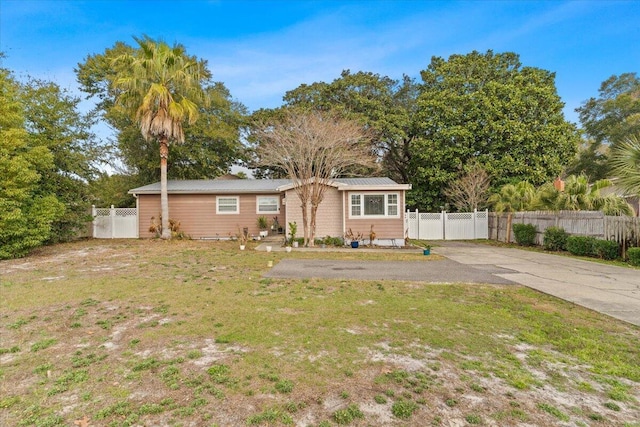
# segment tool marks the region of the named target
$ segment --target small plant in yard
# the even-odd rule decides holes
[[[545,412],[546,412],[555,417],[559,420],[564,421],[569,421],[570,417],[565,414],[557,408],[553,406],[546,403],[540,403],[536,406]]]
[[[336,411],[333,415],[333,419],[337,424],[344,425],[348,424],[359,418],[364,418],[364,415],[357,405],[351,403],[347,408]]]
[[[608,402],[604,403],[604,406],[609,409],[615,411],[620,411],[621,409],[621,407],[617,404],[614,402]]]
[[[287,380],[281,380],[277,382],[276,381],[275,388],[276,390],[281,393],[285,394],[290,393],[293,389],[293,384],[291,381]]]
[[[594,245],[594,255],[602,259],[607,260],[614,260],[618,258],[620,251],[620,247],[618,243],[614,241],[605,240],[601,239],[597,239]]]
[[[568,236],[566,244],[566,248],[571,254],[579,256],[593,256],[594,252],[594,247],[596,239],[592,237],[588,236]]]
[[[535,226],[531,224],[513,224],[512,228],[513,228],[515,238],[517,243],[522,246],[531,246],[535,244],[535,239],[537,231]]]
[[[387,399],[383,395],[379,394],[374,397],[374,401],[379,404],[385,404],[387,403]]]
[[[401,399],[393,403],[392,408],[392,414],[396,417],[402,419],[409,419],[418,408],[417,404],[414,401]]]
[[[482,418],[478,415],[474,414],[470,414],[470,415],[465,416],[465,421],[466,419],[467,423],[474,425],[477,425],[482,423]]]
[[[640,247],[636,248],[635,246],[634,248],[630,248],[627,250],[627,254],[628,258],[630,264],[634,266],[640,266]]]
[[[552,226],[547,228],[544,232],[543,241],[543,246],[544,250],[553,251],[561,251],[566,250],[566,245],[567,239],[569,235],[564,229],[560,227],[556,227]]]
[[[296,238],[297,230],[297,224],[294,220],[294,222],[290,222],[288,223],[289,229],[289,244],[293,244]]]

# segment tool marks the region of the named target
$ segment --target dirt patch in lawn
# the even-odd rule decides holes
[[[516,286],[423,285],[418,282],[264,278],[267,261],[296,260],[295,255],[238,251],[232,242],[90,241],[45,248],[27,259],[0,262],[0,376],[0,424],[21,426],[256,425],[450,426],[491,425],[638,426],[640,391],[637,365],[639,329]]]

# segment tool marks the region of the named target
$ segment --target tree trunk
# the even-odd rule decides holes
[[[312,202],[311,207],[310,223],[309,244],[311,247],[315,246],[315,238],[316,222],[316,218],[318,207],[318,205]]]
[[[303,227],[303,233],[304,237],[303,246],[307,246],[308,242],[309,223],[308,218],[308,203],[305,202],[301,204],[302,213]]]
[[[167,137],[163,135],[160,138],[160,154],[161,162],[160,166],[161,174],[161,220],[162,232],[161,239],[171,239],[171,232],[169,224],[169,211],[168,198],[167,175],[168,144]]]

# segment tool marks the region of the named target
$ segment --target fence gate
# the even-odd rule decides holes
[[[93,238],[138,238],[137,213],[137,208],[115,208],[112,204],[111,208],[98,208],[92,207],[93,225]]]
[[[416,210],[415,212],[407,211],[405,218],[405,227],[409,238],[424,240],[453,240],[484,239],[488,239],[488,210],[462,213],[449,213],[445,212],[437,213],[420,213]]]

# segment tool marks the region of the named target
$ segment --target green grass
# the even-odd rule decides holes
[[[577,424],[598,422],[597,407],[576,411],[583,396],[599,402],[602,413],[614,414],[621,423],[634,421],[640,413],[637,390],[640,380],[639,329],[523,287],[507,286],[314,279],[263,279],[267,261],[318,259],[384,260],[438,262],[439,258],[401,252],[292,253],[238,251],[235,244],[223,242],[157,241],[90,241],[45,248],[27,260],[33,268],[10,268],[22,260],[0,262],[1,382],[16,385],[1,396],[0,415],[11,425],[71,425],[86,415],[97,425],[178,424],[209,425],[287,425],[314,418],[314,423],[376,425],[376,419],[364,410],[372,404],[392,418],[427,426],[463,413],[471,424],[490,419],[548,425],[568,417]],[[535,391],[547,386],[576,397],[574,406],[554,401],[538,402]],[[493,404],[467,408],[468,397],[488,400]],[[531,404],[515,406],[511,391]]]

